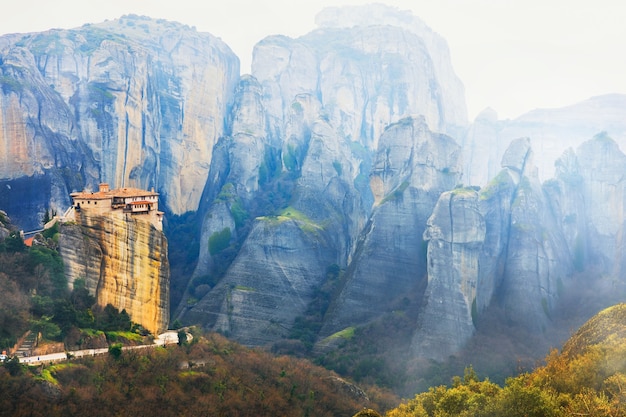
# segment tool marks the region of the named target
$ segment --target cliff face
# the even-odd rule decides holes
[[[561,292],[568,287],[574,266],[567,237],[555,208],[557,204],[541,186],[538,180],[529,138],[522,138],[512,141],[501,160],[502,170],[486,187],[477,192],[472,188],[458,188],[442,194],[428,222],[424,237],[428,242],[428,281],[411,348],[415,355],[440,360],[458,352],[469,340],[486,307],[494,304],[501,307],[507,321],[537,333],[544,332],[549,328]]]
[[[426,271],[422,235],[426,221],[440,193],[453,187],[457,178],[458,148],[451,138],[430,131],[455,131],[466,124],[462,85],[452,71],[446,49],[435,45],[446,44],[416,18],[406,19],[405,15],[391,8],[374,6],[374,10],[386,10],[377,20],[367,21],[372,9],[359,12],[361,23],[347,28],[320,17],[320,29],[297,39],[274,35],[255,45],[251,77],[243,77],[234,101],[230,133],[217,145],[202,203],[203,228],[199,261],[188,293],[191,307],[181,308],[180,318],[189,322],[203,322],[209,329],[220,330],[247,344],[271,343],[289,334],[295,318],[304,313],[327,278],[327,267],[357,268],[368,283],[377,281],[376,274],[393,263],[393,271],[378,280],[380,311],[356,319],[348,306],[342,313],[335,309],[338,320],[358,324],[386,310],[384,303],[423,282]],[[229,236],[227,247],[211,254],[210,241],[222,233]],[[236,253],[229,268],[220,277],[215,264],[232,252]],[[369,185],[370,176],[384,177],[384,196]],[[206,295],[196,283],[220,279]],[[370,257],[358,254],[365,235],[372,241],[364,246]],[[377,231],[370,236],[362,231],[374,223]],[[365,312],[371,306],[361,302],[356,310]],[[404,25],[387,25],[386,17],[397,23],[405,19]],[[376,198],[380,204],[373,215],[371,208]],[[376,250],[392,244],[396,251]],[[396,272],[398,286],[390,285]],[[389,168],[385,154],[393,160]],[[390,204],[381,204],[386,195]]]
[[[307,124],[305,115],[318,108],[314,101],[303,99],[291,118],[290,130],[309,132],[305,137],[295,137],[285,146],[288,151],[286,172],[271,180],[272,146],[265,140],[266,158],[263,157],[263,146],[247,158],[236,157],[232,151],[245,143],[263,143],[262,138],[246,135],[236,134],[224,143],[231,151],[222,153],[228,158],[230,170],[220,193],[211,206],[204,223],[203,242],[208,239],[209,253],[211,236],[223,226],[216,214],[226,212],[226,219],[233,219],[232,225],[226,225],[234,242],[245,227],[234,220],[233,207],[249,216],[256,216],[237,256],[218,284],[196,305],[183,313],[184,320],[192,322],[202,321],[210,329],[225,332],[245,344],[262,345],[288,336],[295,317],[303,314],[326,278],[326,269],[330,264],[346,263],[351,246],[351,236],[355,236],[364,219],[364,212],[352,181],[355,175],[349,143],[336,136],[328,124],[320,120]],[[270,207],[272,214],[257,216],[269,208],[260,202],[281,185],[296,189],[285,207]],[[257,182],[250,188],[245,186],[251,173],[256,178],[263,177],[261,184],[271,188],[256,190]],[[199,264],[194,275],[198,277],[210,272],[210,265]],[[211,258],[220,257],[222,253],[212,253]],[[300,174],[297,179],[287,180],[295,176],[296,170]]]
[[[318,15],[319,29],[297,39],[275,36],[266,38],[255,46],[252,67],[253,74],[259,81],[268,95],[266,105],[278,132],[283,133],[283,123],[294,98],[300,94],[310,94],[320,99],[324,109],[324,116],[341,136],[375,150],[380,136],[388,125],[408,116],[423,115],[432,130],[449,134],[456,133],[467,125],[463,86],[453,72],[445,42],[428,28],[416,17],[382,5],[373,5],[341,9],[331,9]]]
[[[70,192],[105,181],[116,187],[156,188],[170,213],[195,212],[201,221],[199,259],[175,317],[189,324],[199,324],[250,345],[267,345],[293,335],[294,323],[316,307],[318,340],[347,328],[367,325],[390,313],[401,312],[413,323],[411,354],[442,360],[465,345],[488,306],[500,306],[507,320],[539,333],[549,328],[561,289],[569,287],[571,271],[582,271],[592,264],[617,278],[626,267],[623,175],[626,159],[617,146],[624,140],[623,95],[598,97],[569,108],[535,111],[512,121],[500,121],[494,111],[485,110],[468,130],[462,85],[454,73],[445,41],[412,15],[381,5],[326,10],[318,16],[319,29],[297,39],[273,35],[256,44],[251,75],[239,77],[237,59],[223,42],[179,24],[133,16],[82,28],[0,37],[0,205],[25,229],[35,229],[47,207],[63,212]],[[101,304],[112,303],[155,332],[167,325],[167,245],[161,233],[136,220],[83,215],[62,227],[61,247],[70,281],[83,277]],[[600,131],[617,132],[615,142],[604,134],[562,155],[562,151]],[[557,154],[556,179],[541,183]],[[329,269],[338,273],[329,282]]]
[[[244,344],[253,345],[264,345],[286,337],[293,323],[294,318],[303,313],[325,275],[325,266],[332,262],[333,253],[320,236],[323,232],[319,226],[298,218],[294,218],[295,213],[287,212],[282,215],[257,220],[237,257],[222,280],[198,303],[185,314],[185,320],[191,322],[201,322],[210,329],[222,332]]]
[[[348,327],[364,325],[407,303],[416,312],[412,349],[415,355],[441,359],[461,348],[474,333],[474,325],[488,305],[500,305],[509,321],[538,332],[548,329],[560,292],[574,269],[587,214],[579,197],[561,197],[559,208],[549,183],[542,187],[531,139],[509,137],[533,125],[533,121],[501,122],[493,111],[486,111],[471,128],[462,150],[451,137],[434,132],[457,132],[464,123],[464,108],[457,99],[463,95],[437,36],[417,20],[380,8],[377,13],[364,13],[357,7],[320,13],[318,30],[295,40],[277,35],[262,40],[254,49],[253,76],[241,78],[230,119],[230,134],[217,144],[201,209],[204,218],[199,262],[194,275],[196,281],[210,283],[197,291],[194,282],[188,292],[191,300],[178,316],[184,321],[204,323],[207,328],[222,331],[247,344],[268,344],[288,335],[296,318],[305,312],[326,279],[325,269],[334,264],[345,270],[324,317],[319,337],[323,338]],[[455,188],[456,184],[476,181],[485,186],[482,190]],[[211,240],[228,235],[225,246],[211,252]],[[564,224],[560,211],[578,215],[576,222]],[[229,268],[221,274],[215,270],[220,263]],[[379,24],[389,17],[393,22],[387,26]],[[538,146],[543,156],[547,144]]]
[[[0,98],[0,145],[4,150],[0,167],[0,181],[9,185],[23,178],[33,178],[39,182],[38,193],[43,197],[38,206],[48,205],[60,212],[67,207],[69,192],[105,182],[121,187],[128,186],[158,190],[170,211],[177,214],[196,209],[208,175],[213,146],[224,131],[224,122],[239,71],[237,59],[225,44],[208,34],[202,34],[180,24],[128,15],[121,19],[71,30],[57,30],[11,38],[0,50],[1,93]],[[32,202],[2,188],[1,202],[10,201],[13,207]],[[34,223],[26,215],[20,214],[19,221]],[[30,211],[36,221],[43,210]]]
[[[568,148],[575,148],[604,130],[622,149],[626,149],[626,123],[623,115],[626,108],[626,94],[610,94],[592,98],[569,106],[551,109],[536,109],[513,119],[499,120],[496,112],[491,109],[484,110],[470,126],[466,133],[457,137],[464,150],[464,183],[473,185],[484,186],[498,173],[500,161],[509,144],[514,140],[521,137],[528,137],[537,155],[535,162],[541,181],[547,181],[556,174],[554,163]]]
[[[418,301],[424,289],[426,277],[425,244],[422,237],[427,221],[441,193],[454,187],[458,178],[460,149],[450,137],[431,132],[423,119],[405,119],[387,129],[380,139],[377,152],[370,175],[370,184],[376,204],[357,243],[352,261],[347,270],[344,284],[325,318],[322,334],[326,336],[350,326],[366,323],[390,310],[395,303],[408,296]]]
[[[461,349],[474,333],[474,321],[476,317],[476,302],[479,273],[479,260],[486,233],[486,224],[479,207],[479,195],[475,190],[459,188],[441,195],[428,221],[423,240],[428,241],[428,284],[424,299],[425,305],[420,315],[416,332],[413,337],[412,348],[418,355],[442,360]]]
[[[71,289],[75,280],[80,278],[85,280],[86,288],[95,295],[97,304],[103,307],[110,303],[121,311],[125,309],[132,321],[140,324],[155,335],[167,329],[169,321],[169,265],[167,253],[167,241],[163,233],[155,228],[149,221],[123,214],[113,214],[91,215],[85,210],[76,213],[75,222],[62,223],[60,227],[59,250],[64,262],[66,275]]]
[[[40,225],[39,220],[52,201],[57,202],[56,209],[67,207],[69,193],[76,187],[82,187],[85,180],[93,179],[96,172],[89,150],[78,138],[75,121],[68,106],[59,95],[51,91],[49,83],[37,69],[35,57],[30,50],[20,47],[10,47],[0,52],[0,144],[2,150],[0,157],[0,204],[20,227],[31,230]]]
[[[489,186],[482,193],[489,211],[503,211],[503,206],[507,208],[509,217],[507,241],[503,242],[504,268],[501,273],[499,286],[494,289],[499,303],[504,307],[507,317],[511,322],[523,324],[527,328],[540,331],[546,328],[559,294],[559,287],[565,286],[572,270],[572,263],[569,251],[560,227],[555,220],[554,214],[539,182],[530,142],[527,138],[514,140],[505,153],[502,161],[503,171],[510,179],[509,186],[510,193],[492,193]],[[489,278],[489,283],[499,280]],[[491,266],[490,271],[498,271]]]
[[[567,242],[577,270],[581,270],[590,265],[594,265],[605,273],[618,277],[624,269],[622,250],[624,243],[625,199],[625,189],[624,174],[626,167],[626,157],[615,141],[604,132],[580,145],[575,152],[570,148],[556,163],[557,174],[555,179],[546,183],[545,187],[551,197],[556,215],[564,230]]]
[[[266,120],[265,111],[261,101],[262,92],[258,83],[253,77],[243,76],[235,95],[231,116],[232,122],[231,135],[224,138],[216,145],[203,201],[199,209],[204,214],[202,225],[199,258],[194,274],[194,278],[210,274],[215,262],[213,258],[217,253],[210,250],[209,241],[217,233],[228,230],[232,241],[237,241],[237,230],[247,219],[252,201],[259,190],[260,185],[267,181],[267,177],[271,175],[272,167],[268,166],[267,155],[270,151],[270,145],[265,134]]]

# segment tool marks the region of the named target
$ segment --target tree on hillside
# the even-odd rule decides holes
[[[5,251],[10,253],[21,252],[25,251],[26,247],[20,233],[16,231],[11,231],[9,236],[5,238],[2,245],[0,245],[0,251]]]

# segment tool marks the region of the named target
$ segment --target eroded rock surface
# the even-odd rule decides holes
[[[59,250],[64,263],[65,273],[71,289],[76,279],[84,279],[86,288],[96,297],[96,303],[103,307],[110,303],[119,310],[126,310],[132,321],[140,324],[152,333],[157,334],[167,329],[169,321],[169,267],[167,241],[164,234],[153,226],[150,222],[134,216],[118,213],[93,215],[84,210],[76,215],[76,221],[60,224]]]

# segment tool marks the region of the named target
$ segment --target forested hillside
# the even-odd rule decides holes
[[[299,416],[351,416],[365,406],[383,410],[395,406],[398,400],[395,396],[373,387],[364,390],[340,378],[335,374],[302,360],[285,357],[274,357],[268,353],[245,348],[214,334],[203,336],[195,333],[193,342],[188,345],[137,350],[126,350],[117,355],[112,350],[107,356],[76,360],[55,365],[27,367],[10,360],[0,368],[0,415],[15,416],[67,416],[71,415],[110,416]]]
[[[120,350],[118,346],[152,342],[152,336],[140,326],[132,322],[125,311],[120,312],[111,306],[100,308],[79,280],[70,291],[67,285],[56,246],[57,231],[52,229],[35,238],[35,243],[29,248],[4,213],[0,217],[0,305],[0,342],[3,349],[10,349],[27,330],[40,334],[39,346],[62,343],[66,350],[85,349],[110,346],[109,354],[61,363],[29,366],[20,363],[18,357],[9,354],[9,358],[0,368],[0,416],[50,416],[91,415],[95,416],[142,415],[212,415],[351,416],[366,405],[383,410],[396,406],[400,399],[389,392],[371,385],[365,390],[344,380],[334,373],[305,361],[245,348],[218,335],[195,333],[191,343],[167,348],[157,347],[140,350]]]
[[[151,336],[148,331],[138,324],[133,323],[125,310],[120,311],[110,305],[100,306],[85,287],[84,280],[78,279],[70,289],[63,268],[63,262],[58,252],[58,228],[55,226],[35,235],[30,246],[26,244],[5,213],[0,212],[0,285],[3,290],[0,294],[0,349],[9,351],[28,330],[40,335],[38,341],[39,345],[62,342],[67,350],[106,347],[109,342],[122,341],[132,344],[140,343]]]
[[[576,416],[613,417],[626,416],[626,304],[620,304],[602,311],[580,328],[566,343],[561,352],[554,350],[546,358],[546,363],[532,372],[524,373],[507,379],[503,388],[487,379],[481,381],[472,368],[466,369],[464,377],[455,377],[451,386],[432,387],[427,392],[419,394],[412,400],[387,413],[387,417],[445,417],[460,416],[485,417],[489,416],[526,417]]]

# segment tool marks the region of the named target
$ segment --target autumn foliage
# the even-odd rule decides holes
[[[442,386],[434,387],[387,413],[387,417],[501,417],[559,417],[564,416],[626,417],[626,304],[620,304],[603,311],[587,322],[564,346],[562,352],[552,351],[546,359],[546,363],[532,372],[509,378],[503,388],[487,380],[481,381],[471,367],[466,370],[464,378],[455,378],[451,387]]]
[[[364,396],[354,395],[349,384],[332,373],[309,362],[287,357],[274,357],[266,352],[245,348],[214,334],[198,337],[191,345],[152,348],[140,350],[124,350],[119,356],[109,354],[101,357],[73,360],[69,363],[29,368],[23,367],[12,375],[7,367],[0,368],[0,414],[15,416],[54,416],[87,415],[91,417],[123,416],[352,416],[365,406],[380,409],[380,405]]]

